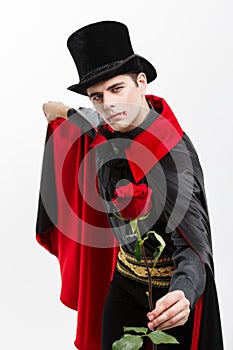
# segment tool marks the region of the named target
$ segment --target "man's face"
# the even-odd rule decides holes
[[[107,124],[109,124],[115,131],[126,132],[132,130],[142,122],[147,114],[149,109],[145,97],[145,92],[147,84],[145,73],[140,73],[137,77],[137,84],[132,78],[132,77],[126,74],[119,75],[92,86],[87,89],[87,93],[95,108]]]

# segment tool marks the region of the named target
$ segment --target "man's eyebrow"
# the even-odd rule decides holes
[[[120,85],[122,85],[125,83],[123,82],[118,82],[116,83],[115,83],[108,87],[107,90],[108,91]],[[91,93],[89,96],[89,98],[92,98],[93,96],[100,95],[103,93],[101,92],[96,91],[96,92]]]
[[[122,85],[125,83],[123,82],[118,82],[108,87],[107,90],[111,90],[113,88],[117,87],[118,85]]]

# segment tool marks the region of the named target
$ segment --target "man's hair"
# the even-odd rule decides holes
[[[135,83],[137,87],[138,85],[137,78],[139,73],[137,72],[129,72],[125,74],[129,76],[130,76]]]

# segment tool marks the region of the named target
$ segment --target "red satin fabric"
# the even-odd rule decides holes
[[[81,236],[88,235],[85,225],[85,220],[96,227],[96,233],[99,226],[108,228],[109,226],[106,216],[103,212],[97,212],[88,205],[82,200],[82,196],[78,188],[77,176],[80,164],[89,148],[90,139],[85,135],[81,138],[76,139],[80,134],[80,130],[75,126],[69,122],[64,122],[64,119],[58,119],[49,125],[48,134],[55,136],[52,145],[54,148],[54,157],[57,191],[58,215],[58,223],[48,231],[44,233],[37,234],[37,241],[58,258],[60,266],[62,283],[60,300],[68,307],[78,311],[78,321],[77,334],[75,342],[76,347],[81,350],[100,350],[101,346],[101,324],[102,312],[109,285],[116,262],[118,248],[113,248],[115,242],[113,236],[109,236],[105,245],[110,248],[105,248],[89,246],[85,244],[81,244]],[[83,172],[96,173],[95,168],[95,163],[91,162],[87,159],[84,163]],[[82,220],[76,222],[71,214],[74,213]],[[94,203],[99,201],[98,207],[103,206],[99,198],[93,198]],[[93,233],[91,232],[86,242],[92,244],[92,237]],[[62,172],[60,168],[63,161],[65,147],[67,151],[63,165]],[[69,205],[64,204],[64,193]],[[62,173],[62,180],[59,178]],[[90,192],[90,187],[86,189]],[[61,229],[66,229],[63,233]]]
[[[203,300],[204,296],[202,295],[195,307],[194,320],[193,333],[192,337],[192,341],[191,350],[198,350],[199,344],[199,339],[201,323],[202,312],[203,304]]]

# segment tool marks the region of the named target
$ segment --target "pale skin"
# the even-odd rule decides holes
[[[145,96],[147,85],[146,75],[143,73],[139,73],[136,79],[137,85],[129,75],[125,74],[116,76],[92,86],[87,89],[87,93],[94,107],[105,121],[116,131],[125,132],[133,129],[142,123],[148,113],[149,109]],[[155,329],[159,330],[164,330],[184,325],[188,319],[190,312],[190,303],[181,290],[176,290],[168,293],[156,302],[155,308],[147,314],[148,320],[148,328],[151,330]],[[43,111],[49,123],[59,117],[67,118],[67,111],[71,108],[61,102],[50,101],[43,104]]]

